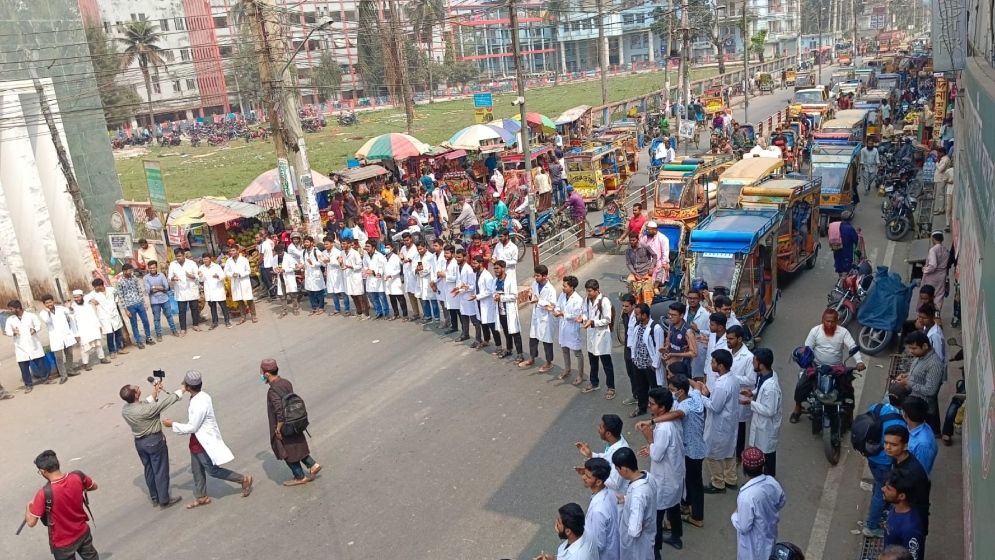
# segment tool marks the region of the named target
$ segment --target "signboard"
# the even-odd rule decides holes
[[[475,108],[493,108],[493,97],[492,93],[488,92],[482,93],[473,93],[473,102]]]
[[[158,161],[151,161],[147,160],[143,162],[150,203],[153,209],[162,214],[168,214],[170,208],[167,199],[160,165]]]
[[[965,40],[968,32],[966,0],[934,0],[930,3],[932,7],[931,39],[933,48],[934,70],[940,71],[963,70],[966,63],[966,49]]]
[[[108,234],[108,240],[111,257],[123,261],[129,261],[134,257],[131,235],[126,233]]]
[[[869,19],[869,25],[870,29],[885,29],[887,21],[887,14],[872,14]]]
[[[492,122],[494,120],[493,111],[492,107],[483,108],[475,108],[475,122],[478,124],[484,124]]]
[[[696,126],[696,124],[694,121],[685,119],[680,122],[679,130],[679,134],[680,138],[687,139],[693,139]]]
[[[934,123],[932,123],[934,127],[933,138],[938,139],[940,135],[940,129],[946,116],[947,98],[948,88],[949,84],[945,78],[937,78],[935,83],[934,106]]]
[[[290,175],[289,161],[285,158],[278,158],[278,174],[282,191],[285,200],[295,201],[295,196],[292,189],[292,185]]]

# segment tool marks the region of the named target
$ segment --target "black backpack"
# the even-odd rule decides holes
[[[305,433],[309,424],[308,416],[305,403],[301,397],[295,393],[291,392],[282,396],[282,401],[284,412],[284,422],[282,431],[285,436],[292,436]]]
[[[883,447],[883,438],[884,424],[889,421],[903,418],[899,413],[880,414],[884,405],[879,403],[871,410],[856,417],[853,421],[851,427],[851,443],[853,448],[864,456],[869,457],[879,454]]]

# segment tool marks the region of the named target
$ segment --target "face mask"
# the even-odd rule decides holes
[[[264,375],[262,374],[260,374],[260,379],[261,383],[266,384],[266,379]]]

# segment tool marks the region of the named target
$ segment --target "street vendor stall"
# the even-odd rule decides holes
[[[254,218],[265,211],[263,207],[255,204],[217,197],[202,197],[185,202],[170,212],[166,223],[173,228],[182,228],[182,242],[176,244],[175,233],[170,232],[170,243],[188,248],[198,257],[204,251],[218,256],[225,244],[225,239],[232,238],[244,246],[251,246],[254,242],[254,233],[260,230],[261,224],[255,219],[250,223],[242,221]]]
[[[583,142],[591,133],[593,124],[592,107],[587,105],[581,105],[565,111],[554,120],[557,130],[563,138],[564,149],[581,146]]]
[[[369,165],[359,167],[349,168],[337,171],[333,174],[341,185],[349,189],[361,202],[373,195],[379,195],[390,173],[387,169],[379,165]]]
[[[269,209],[282,210],[284,195],[280,180],[278,168],[274,168],[259,175],[245,188],[237,198],[241,201],[251,203]],[[315,192],[321,192],[329,190],[334,186],[334,182],[328,177],[312,170],[311,174]],[[296,186],[293,175],[291,173],[290,184],[291,191],[296,193]]]

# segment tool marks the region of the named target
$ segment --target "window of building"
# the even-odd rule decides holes
[[[164,32],[169,31],[169,20],[167,19],[160,19],[159,22],[160,31]]]
[[[305,23],[310,24],[315,24],[317,20],[316,16],[314,12],[306,12],[305,11],[304,16]]]
[[[181,31],[185,30],[185,21],[183,17],[175,17],[174,22],[176,30]]]
[[[646,23],[646,13],[641,13],[636,16],[636,23],[641,25]]]
[[[146,14],[142,13],[139,13],[138,16],[139,21],[147,21],[147,17]]]
[[[157,94],[161,94],[161,88],[159,83],[157,79],[152,82],[152,87],[153,91]]]
[[[111,31],[111,26],[110,22],[104,20],[103,24],[105,33],[110,33]]]
[[[135,13],[131,13],[130,15],[131,21],[137,21],[137,16]]]
[[[228,27],[227,21],[227,17],[222,15],[223,16],[216,16],[213,18],[214,22],[214,27],[219,29]]]
[[[178,93],[182,91],[181,88],[181,84],[180,80],[174,80],[172,84],[172,88],[173,92]]]
[[[219,46],[219,53],[221,57],[230,57],[233,52],[233,48],[231,45]]]
[[[310,51],[315,51],[320,49],[320,44],[318,40],[313,39],[309,39],[308,41],[307,50]]]
[[[163,50],[163,58],[168,62],[172,62],[175,60],[175,56],[173,51],[171,50]]]
[[[195,80],[191,79],[186,79],[186,89],[189,90],[195,90],[196,88],[196,84]]]
[[[626,25],[633,25],[635,22],[635,15],[633,14],[623,14],[623,24]]]
[[[180,54],[182,62],[183,61],[188,61],[192,58],[191,57],[190,49],[180,49]]]

